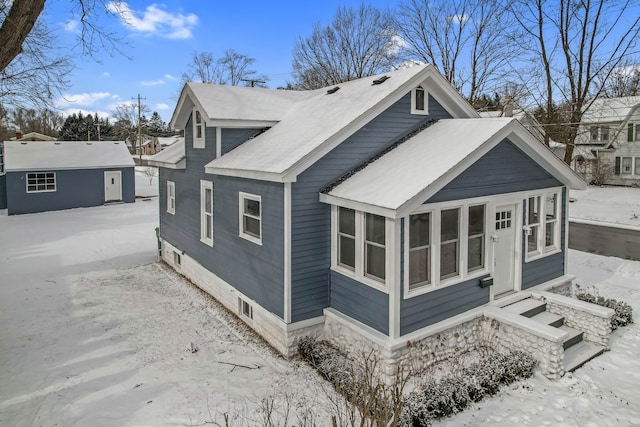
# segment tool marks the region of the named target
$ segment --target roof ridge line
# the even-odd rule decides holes
[[[438,119],[428,119],[421,123],[404,135],[400,137],[389,146],[384,149],[346,173],[320,191],[323,194],[327,194],[339,185],[360,171],[364,169],[369,165],[382,157],[425,129],[440,120]]]

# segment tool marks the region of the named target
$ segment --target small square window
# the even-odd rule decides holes
[[[238,298],[238,300],[239,312],[244,316],[250,319],[253,319],[253,313],[252,306],[245,300],[241,298]]]
[[[55,172],[45,172],[43,173],[27,173],[27,193],[46,192],[56,192],[56,176]]]
[[[177,266],[181,266],[181,255],[179,252],[175,251],[173,252],[174,264]]]

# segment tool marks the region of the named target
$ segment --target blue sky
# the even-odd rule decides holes
[[[180,75],[187,70],[194,51],[212,53],[216,59],[228,48],[255,58],[253,69],[269,77],[268,86],[272,88],[284,85],[291,80],[291,62],[293,47],[298,38],[310,35],[314,23],[329,24],[339,5],[358,7],[361,1],[338,0],[258,1],[203,0],[190,2],[166,0],[160,3],[138,0],[126,1],[126,8],[131,11],[129,22],[134,26],[126,26],[118,18],[101,16],[100,24],[124,38],[128,43],[122,48],[131,59],[118,55],[102,54],[99,63],[74,51],[76,68],[69,77],[72,84],[55,104],[66,114],[79,111],[108,115],[119,103],[131,102],[138,94],[145,98],[144,103],[153,111],[158,111],[165,121],[169,121],[181,87]],[[78,28],[68,2],[64,0],[48,0],[45,6],[45,19],[66,45],[71,46]],[[396,0],[373,0],[366,2],[383,9],[394,7]]]

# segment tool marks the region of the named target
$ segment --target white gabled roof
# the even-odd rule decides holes
[[[322,201],[348,207],[356,208],[392,217],[398,217],[410,212],[434,194],[504,139],[508,138],[560,181],[572,188],[584,188],[584,182],[547,148],[531,135],[517,120],[510,118],[485,118],[481,119],[448,119],[438,121],[368,165],[325,194],[320,195]]]
[[[184,129],[193,107],[197,106],[209,126],[216,126],[215,121],[258,122],[278,122],[291,107],[296,102],[309,96],[308,91],[278,90],[259,88],[217,85],[202,83],[188,82],[183,89],[170,123],[173,129]]]
[[[295,181],[297,175],[355,132],[418,85],[423,83],[430,95],[434,97],[455,117],[478,117],[477,113],[444,79],[432,65],[422,65],[347,82],[336,85],[340,89],[330,94],[327,88],[304,92],[269,130],[244,143],[230,152],[206,165],[206,173],[254,178],[276,181]],[[372,84],[382,76],[390,77],[380,84]],[[275,109],[279,113],[273,115],[274,120],[282,111]]]
[[[33,142],[13,141],[4,141],[5,168],[7,172],[14,171],[47,170],[86,169],[125,167],[134,167],[134,162],[125,143],[121,141],[101,141],[37,141]]]
[[[601,98],[595,99],[582,116],[582,123],[586,124],[593,123],[600,123],[621,122],[635,109],[640,107],[640,96],[630,96],[628,97],[606,98]]]
[[[183,169],[186,167],[185,146],[185,139],[180,137],[177,141],[158,153],[148,158],[148,163],[153,166],[170,168],[173,169]]]

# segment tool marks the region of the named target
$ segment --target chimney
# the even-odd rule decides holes
[[[16,139],[19,140],[23,137],[23,135],[21,131],[16,131],[15,136],[16,134]]]
[[[503,117],[513,117],[513,100],[511,96],[510,95],[506,95],[505,97],[505,101],[503,109]]]

